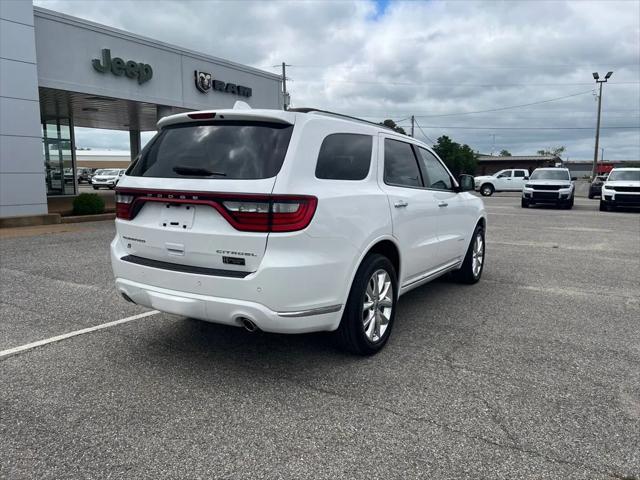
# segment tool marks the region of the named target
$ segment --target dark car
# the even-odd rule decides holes
[[[588,194],[588,198],[592,200],[595,196],[600,197],[603,183],[607,180],[607,176],[605,175],[596,176],[596,177],[590,185]]]
[[[92,168],[80,167],[76,169],[77,176],[77,180],[79,184],[82,183],[90,183],[90,181],[92,174]]]

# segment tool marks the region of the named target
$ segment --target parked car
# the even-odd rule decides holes
[[[602,193],[600,203],[600,211],[614,210],[619,206],[640,206],[640,168],[613,168],[609,174],[606,181],[602,184]]]
[[[482,200],[467,192],[473,189],[473,177],[465,175],[456,180],[428,145],[376,124],[309,109],[283,111],[234,109],[180,114],[166,117],[158,123],[159,130],[116,189],[116,235],[111,245],[111,258],[117,289],[126,300],[159,310],[208,321],[279,333],[334,331],[344,347],[357,354],[371,354],[383,348],[391,332],[399,296],[449,271],[460,282],[472,284],[480,279],[484,264],[486,215]]]
[[[522,190],[521,205],[523,208],[527,208],[531,205],[538,204],[554,204],[557,206],[570,209],[574,206],[575,186],[573,182],[577,179],[571,176],[569,170],[566,168],[548,167],[550,168],[536,168]]]
[[[74,178],[73,169],[71,168],[64,168],[63,172],[64,178],[64,182],[67,183],[74,183]]]
[[[91,182],[94,189],[98,189],[104,187],[111,189],[114,189],[125,172],[125,169],[104,169],[99,175],[97,174],[92,177]]]
[[[603,183],[606,181],[607,175],[600,175],[595,177],[595,178],[591,183],[589,188],[588,197],[590,200],[597,196],[601,196],[601,191]]]
[[[491,196],[494,192],[509,191],[521,191],[525,182],[529,177],[529,172],[525,169],[506,169],[498,172],[493,175],[485,176],[479,176],[474,178],[475,190],[480,192],[484,196]]]
[[[89,168],[83,167],[81,167],[76,169],[76,175],[78,184],[83,183],[90,183],[90,181],[92,174],[92,170]]]

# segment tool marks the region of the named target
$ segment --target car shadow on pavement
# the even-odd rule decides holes
[[[428,352],[448,350],[448,345],[437,345],[444,339],[431,335],[430,329],[434,320],[426,320],[410,312],[430,310],[430,303],[446,290],[459,289],[460,285],[452,282],[445,276],[406,294],[399,303],[393,333],[387,346],[375,356],[363,357],[348,353],[341,349],[333,332],[324,332],[288,335],[262,332],[248,332],[244,328],[212,323],[195,319],[170,316],[154,334],[145,341],[138,343],[138,354],[147,358],[166,359],[171,356],[178,364],[186,362],[199,364],[205,371],[208,364],[227,369],[272,370],[276,376],[289,372],[312,371],[316,369],[325,370],[329,367],[336,367],[361,364],[376,364],[397,355],[407,336],[415,337],[416,331],[424,333],[424,347]]]

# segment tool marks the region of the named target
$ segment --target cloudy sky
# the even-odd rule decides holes
[[[407,127],[409,115],[415,115],[419,126],[415,135],[430,141],[444,134],[485,154],[505,148],[515,154],[533,154],[539,149],[563,145],[570,160],[593,158],[596,100],[592,72],[615,72],[604,88],[601,144],[605,159],[640,159],[640,1],[392,1],[252,1],[36,0],[35,4],[198,51],[275,72],[272,66],[287,61],[292,106],[313,106],[378,120],[392,118]],[[76,134],[79,146],[99,148],[128,148],[127,133],[83,129]]]

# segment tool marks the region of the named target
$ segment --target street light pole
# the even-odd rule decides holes
[[[598,158],[599,141],[601,118],[601,111],[602,99],[603,83],[606,83],[613,73],[614,72],[610,71],[605,75],[604,79],[599,79],[599,74],[596,72],[593,73],[593,77],[599,86],[598,105],[596,132],[593,165],[591,178],[592,180],[596,177]]]

